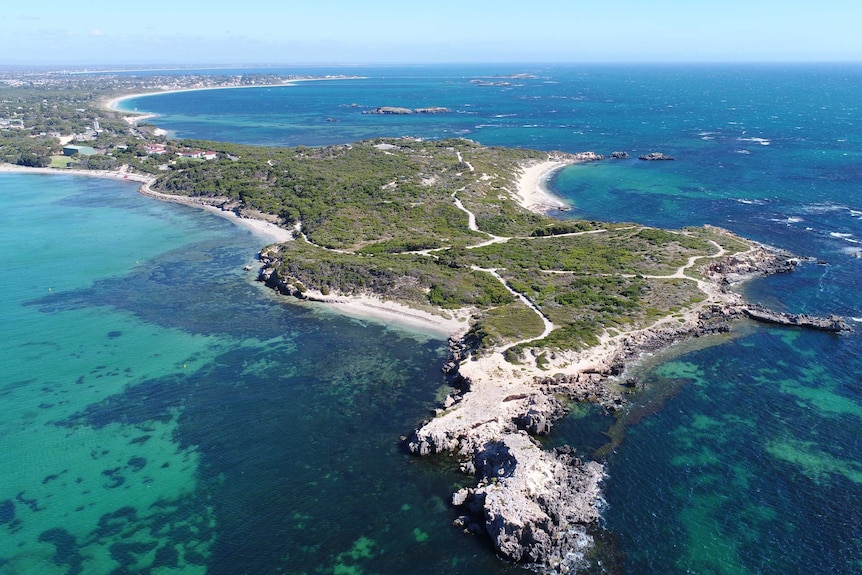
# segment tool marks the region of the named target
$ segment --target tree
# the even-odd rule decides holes
[[[38,155],[33,153],[25,152],[20,155],[16,163],[19,165],[27,167],[45,167],[49,166],[51,162],[50,157],[43,155]]]

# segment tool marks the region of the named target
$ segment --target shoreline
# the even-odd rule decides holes
[[[311,303],[323,303],[326,310],[351,317],[383,323],[389,323],[444,339],[452,337],[460,337],[469,327],[469,313],[452,313],[448,318],[389,300],[383,300],[369,295],[353,296],[344,295],[326,296],[318,292],[312,292],[304,301]],[[166,194],[152,190],[151,185],[157,178],[123,171],[86,170],[26,167],[0,163],[0,174],[7,173],[13,174],[66,175],[111,179],[119,181],[130,181],[141,184],[137,191],[142,195],[156,200],[180,204],[204,210],[214,215],[228,220],[270,243],[281,243],[293,240],[293,231],[264,220],[240,216],[234,212],[190,197]]]
[[[322,309],[346,316],[399,326],[415,331],[427,332],[443,339],[461,337],[469,328],[469,313],[454,313],[448,317],[438,315],[393,301],[367,295],[325,295],[315,290],[309,290],[301,300],[314,304],[321,303],[326,304]]]
[[[223,209],[214,203],[210,203],[190,197],[163,193],[152,190],[151,186],[157,178],[150,178],[138,189],[138,193],[157,200],[181,204],[205,210],[215,215],[226,219],[239,226],[272,243],[281,243],[293,240],[293,231],[284,228],[274,223],[261,219],[244,217],[231,210]]]
[[[584,160],[572,159],[553,159],[549,157],[549,159],[523,167],[518,179],[515,200],[527,210],[543,214],[550,210],[571,207],[563,198],[554,194],[550,191],[548,182],[555,173],[564,168],[581,162]]]
[[[205,210],[218,216],[229,220],[238,226],[247,229],[257,236],[274,243],[293,240],[292,232],[265,220],[243,217],[231,211],[184,196],[171,195],[153,191],[150,187],[156,177],[128,172],[122,169],[116,171],[102,170],[91,170],[25,167],[8,164],[0,164],[0,174],[6,173],[13,174],[62,175],[108,179],[133,182],[141,184],[136,192],[145,196],[162,201],[181,204]]]
[[[126,181],[130,181],[145,184],[154,178],[140,174],[129,172],[122,170],[87,170],[63,168],[56,168],[44,167],[46,168],[18,166],[13,164],[0,163],[0,173],[18,173],[41,174],[71,175],[89,177],[93,177]]]
[[[599,344],[580,350],[550,351],[547,370],[532,364],[510,364],[498,348],[476,359],[462,344],[450,343],[449,375],[453,378],[453,389],[431,419],[420,425],[404,443],[417,456],[448,452],[461,459],[461,471],[478,478],[476,485],[453,493],[451,503],[464,514],[455,522],[468,533],[487,533],[499,554],[516,563],[530,565],[542,572],[573,572],[583,565],[584,556],[594,544],[592,533],[601,518],[604,464],[590,458],[578,459],[571,447],[545,451],[534,437],[550,434],[554,424],[568,412],[560,397],[573,401],[598,404],[613,412],[623,408],[623,393],[609,384],[647,354],[658,352],[688,339],[730,331],[730,323],[744,317],[745,298],[728,287],[767,274],[793,269],[786,255],[746,239],[748,251],[707,257],[720,265],[703,264],[705,279],[696,280],[707,296],[683,315],[681,322],[671,314],[639,329],[600,337]]]
[[[136,98],[186,92],[234,89],[267,88],[289,87],[302,82],[364,79],[364,77],[321,77],[319,78],[301,78],[286,80],[281,83],[269,84],[211,86],[180,88],[174,88],[166,90],[156,90],[110,97],[100,101],[100,106],[109,110],[131,115],[125,118],[130,124],[158,117],[158,113],[141,112],[126,110],[118,107],[123,101]]]

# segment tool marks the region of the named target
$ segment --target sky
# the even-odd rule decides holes
[[[763,62],[862,61],[862,3],[857,0],[704,0],[567,0],[495,0],[436,0],[432,2],[321,0],[153,0],[129,2],[101,0],[24,2],[11,0],[0,14],[0,65],[95,66],[259,64],[491,63],[502,62]]]

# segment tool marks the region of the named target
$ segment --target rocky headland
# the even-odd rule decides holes
[[[545,212],[553,199],[541,186],[551,172],[568,164],[604,159],[595,153],[541,155],[482,148],[472,142],[452,141],[440,145],[398,139],[381,148],[379,141],[314,152],[327,161],[350,155],[407,162],[422,174],[409,189],[423,198],[409,209],[457,210],[460,223],[446,232],[461,245],[415,242],[423,217],[409,220],[410,236],[377,244],[392,250],[367,251],[376,245],[354,244],[356,233],[340,236],[342,226],[323,227],[297,219],[281,230],[298,240],[262,249],[260,280],[281,293],[337,305],[368,297],[375,311],[392,300],[407,305],[418,302],[443,315],[462,312],[471,318],[453,317],[450,356],[444,367],[453,389],[432,417],[403,438],[405,448],[418,456],[449,452],[476,482],[452,495],[451,503],[461,511],[455,523],[466,532],[487,534],[501,557],[545,573],[570,573],[588,562],[602,507],[603,464],[571,449],[544,450],[535,438],[550,433],[571,402],[590,402],[615,412],[624,406],[625,386],[618,380],[632,360],[686,339],[725,331],[750,308],[732,287],[740,281],[760,275],[791,271],[800,261],[715,228],[667,231],[635,225],[556,221],[534,212]],[[655,315],[632,313],[625,321],[592,320],[591,339],[556,346],[542,342],[570,320],[560,315],[551,320],[536,297],[517,290],[519,275],[501,276],[507,266],[514,275],[519,264],[530,271],[529,281],[550,288],[560,286],[555,306],[580,289],[575,282],[614,277],[614,289],[654,290],[658,299],[649,301],[665,311]],[[506,308],[508,321],[493,325],[514,329],[514,335],[485,344],[463,335],[486,313]],[[264,163],[280,177],[301,178],[307,151],[283,160],[289,171],[268,157]],[[370,206],[369,211],[394,204],[400,180],[397,176],[380,177],[372,191],[387,200]],[[497,213],[503,209],[533,224],[487,232],[483,225],[501,226]],[[213,203],[217,209],[246,214],[231,198],[218,194],[188,201]],[[626,254],[633,263],[612,268],[595,250]],[[437,289],[441,300],[459,304],[434,308],[429,294]],[[175,197],[146,187],[153,197],[174,201]],[[361,208],[350,204],[344,213],[355,219]],[[623,302],[623,291],[614,291],[607,301]],[[571,310],[579,318],[590,311],[573,304]],[[415,316],[421,312],[404,307],[397,314]],[[460,292],[445,291],[447,284],[464,287]],[[386,233],[401,234],[399,226],[390,226]],[[345,178],[345,172],[332,170],[331,177]],[[352,171],[363,162],[345,162]],[[308,172],[322,176],[316,163]],[[483,304],[474,294],[494,300]],[[214,172],[221,166],[203,164]]]
[[[602,505],[601,482],[605,468],[600,462],[591,461],[569,449],[545,451],[533,437],[549,433],[555,422],[567,413],[566,401],[597,403],[614,412],[625,403],[621,385],[613,383],[626,366],[648,352],[656,351],[690,338],[729,331],[733,321],[746,316],[751,308],[731,286],[750,278],[793,270],[799,261],[786,253],[751,244],[749,251],[714,261],[698,270],[702,279],[697,282],[709,297],[685,315],[684,322],[661,320],[649,327],[615,335],[606,334],[599,345],[580,351],[556,351],[551,354],[551,366],[547,369],[508,363],[499,352],[476,357],[461,340],[450,340],[450,358],[443,369],[453,380],[453,391],[433,417],[404,440],[410,451],[419,455],[448,452],[461,458],[461,470],[476,477],[476,486],[462,489],[452,495],[452,503],[464,513],[454,522],[466,532],[488,534],[500,555],[509,560],[523,563],[542,573],[572,573],[587,562]]]

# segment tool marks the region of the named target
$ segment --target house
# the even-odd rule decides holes
[[[177,155],[183,158],[190,159],[199,159],[212,160],[217,159],[218,155],[216,151],[205,151],[197,149],[193,150],[188,150],[178,151]]]
[[[146,144],[146,153],[150,155],[160,155],[166,153],[166,146],[163,144]]]

